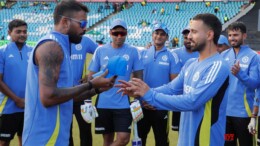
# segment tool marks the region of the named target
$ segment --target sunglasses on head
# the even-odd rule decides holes
[[[71,20],[79,23],[81,28],[85,28],[87,25],[87,21],[85,20],[80,20],[80,21],[66,16],[60,15],[61,16]]]
[[[116,32],[112,32],[110,33],[114,36],[120,36],[118,35],[122,36],[126,36],[127,34],[127,32],[123,32],[117,31]]]

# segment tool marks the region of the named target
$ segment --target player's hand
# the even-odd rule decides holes
[[[110,89],[110,87],[108,88],[100,88],[96,89],[99,91],[95,93],[99,94]],[[95,91],[96,91],[96,90],[95,89]]]
[[[231,72],[235,77],[237,74],[240,70],[239,59],[232,67],[231,70]]]
[[[116,85],[115,87],[119,87],[118,93],[121,92],[124,94],[122,95],[127,95],[132,97],[136,97],[135,98],[144,96],[145,93],[149,90],[149,86],[140,79],[136,78],[133,78],[132,80],[128,82],[121,80],[117,81],[121,83],[121,84]]]
[[[18,98],[14,101],[17,107],[22,108],[24,108],[25,105],[24,98],[16,97]]]
[[[248,126],[249,133],[254,134],[256,134],[256,118],[251,118],[250,122]]]
[[[93,88],[103,88],[108,90],[109,89],[113,87],[116,79],[117,77],[118,76],[114,76],[110,78],[106,78],[104,77],[108,74],[108,70],[106,70],[105,73],[104,73],[101,75],[97,77],[92,79],[91,82],[93,86]]]
[[[122,92],[123,97],[125,95],[127,95],[133,97],[138,97],[136,96],[135,96],[133,91],[127,90],[127,88],[132,86],[132,84],[130,84],[130,83],[123,80],[118,80],[118,82],[122,83],[120,84],[116,84],[115,87],[120,88],[117,92],[118,93]]]
[[[78,83],[82,83],[80,84],[85,83],[89,81],[87,76],[86,76],[78,81],[80,82]]]

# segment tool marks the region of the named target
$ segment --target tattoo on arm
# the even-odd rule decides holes
[[[42,84],[46,86],[56,86],[56,84],[58,80],[60,71],[60,67],[63,60],[63,53],[61,48],[57,42],[56,42],[50,41],[52,42],[48,42],[42,45],[42,49],[42,50],[36,50],[39,51],[39,55],[37,57],[39,64],[40,68],[39,69],[39,75],[40,73],[43,77],[41,80]],[[44,48],[46,50],[43,50]],[[37,48],[40,49],[41,49],[41,48]]]
[[[61,66],[64,56],[61,46],[56,42],[52,41],[43,44],[37,48],[36,53],[36,58],[35,58],[38,63],[39,69],[39,78],[40,98],[43,105],[47,107],[58,104],[63,103],[69,100],[73,97],[77,97],[85,91],[89,89],[89,85],[88,83],[84,83],[80,85],[73,87],[57,87],[57,83],[59,79],[59,77]],[[94,96],[92,94],[86,93],[86,95],[90,95]]]

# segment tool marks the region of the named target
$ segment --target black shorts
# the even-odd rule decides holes
[[[99,115],[95,120],[95,133],[98,134],[107,134],[115,132],[124,132],[131,133],[131,128],[132,118],[131,114],[130,109],[97,109],[98,115]]]
[[[18,136],[22,136],[23,127],[24,119],[24,114],[25,113],[21,112],[20,113],[6,114],[1,115],[0,118],[0,140],[5,141],[9,141],[13,139],[15,134],[17,133]]]
[[[172,112],[172,126],[171,127],[173,131],[179,131],[180,118],[181,112]]]
[[[147,145],[147,137],[150,131],[151,127],[152,127],[154,135],[155,143],[156,146],[169,146],[169,141],[168,137],[169,129],[169,124],[168,122],[169,120],[168,115],[169,117],[168,111],[164,110],[148,110],[144,108],[143,109],[144,118],[139,121],[137,125],[138,127],[138,134],[142,141],[143,146]]]
[[[242,117],[235,117],[227,116],[226,123],[225,143],[225,146],[236,146],[239,141],[239,143],[240,146],[252,146],[253,144],[253,135],[249,133],[248,129],[248,125],[250,122],[251,117],[240,118]],[[238,141],[237,140],[238,138]]]

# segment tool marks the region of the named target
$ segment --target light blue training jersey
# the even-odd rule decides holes
[[[251,110],[253,109],[253,105],[255,94],[255,90],[259,85],[260,81],[258,69],[259,60],[258,56],[255,51],[254,51],[246,45],[242,45],[244,46],[241,46],[240,50],[237,55],[235,53],[233,48],[227,50],[222,53],[221,54],[226,61],[228,62],[229,66],[229,77],[230,75],[229,82],[229,88],[228,99],[227,112],[227,116],[238,117],[251,117]],[[238,60],[240,65],[240,70],[238,74],[235,76],[230,71],[232,67]]]
[[[259,108],[260,103],[260,85],[256,90],[256,91],[254,99],[254,104],[252,105],[257,106],[258,106]],[[258,71],[260,75],[260,60],[259,62],[258,69],[259,71]],[[258,116],[260,116],[260,107],[258,112]],[[257,56],[260,57],[260,55]]]
[[[89,70],[93,72],[98,72],[106,68],[107,66],[108,60],[114,56],[120,56],[124,57],[127,61],[127,68],[126,75],[124,76],[118,76],[115,84],[118,84],[117,80],[122,80],[129,81],[132,72],[136,71],[143,70],[143,64],[141,59],[141,55],[136,48],[127,44],[122,44],[124,45],[120,48],[116,48],[116,49],[111,46],[111,44],[106,44],[106,45],[99,47],[95,52],[92,58],[92,60],[89,66]],[[123,109],[130,108],[129,99],[126,95],[124,97],[120,94],[116,93],[119,89],[119,88],[114,87],[106,91],[101,93],[99,96],[97,100],[97,108],[118,109]]]
[[[6,45],[0,47],[0,73],[3,77],[3,81],[9,88],[14,94],[21,98],[25,98],[25,92],[26,78],[28,62],[30,54],[33,48],[27,45],[25,43],[20,51],[15,42],[11,42]],[[22,108],[17,107],[14,101],[9,97],[0,92],[0,113],[3,114],[10,114],[20,112],[24,112],[24,109]]]
[[[160,50],[159,51],[155,51],[155,47],[153,46],[152,46],[148,49],[143,51],[142,54],[142,58],[144,66],[144,70],[143,79],[150,87],[154,88],[170,82],[171,81],[170,76],[172,74],[177,74],[180,72],[181,68],[179,60],[176,54],[174,53],[175,55],[169,51],[168,51],[166,47],[164,47]]]
[[[29,61],[28,67],[26,87],[25,104],[24,126],[22,138],[22,146],[43,146],[48,145],[65,146],[69,145],[70,130],[72,119],[73,103],[73,99],[61,104],[48,107],[44,107],[40,99],[39,82],[39,68],[34,62],[34,55],[31,55]],[[60,67],[60,71],[59,78],[57,84],[57,88],[65,88],[73,86],[73,77],[70,56],[70,45],[68,36],[58,32],[52,31],[40,40],[37,44],[32,53],[34,53],[36,48],[41,44],[47,41],[56,41],[61,46],[63,53],[64,57],[62,63]]]
[[[191,52],[193,53],[188,52],[186,48],[185,47],[185,46],[182,47],[170,50],[172,51],[170,52],[175,52],[177,55],[179,59],[179,61],[181,65],[182,68],[186,62],[187,61],[192,58],[197,58],[199,57],[199,53],[197,51],[195,52]]]
[[[179,135],[178,146],[197,146],[201,145],[210,146],[220,146],[224,145],[224,139],[226,120],[226,114],[227,97],[226,90],[228,86],[228,66],[224,59],[218,54],[216,54],[202,61],[198,61],[198,59],[191,59],[185,64],[180,73],[175,79],[168,84],[157,88],[151,89],[144,95],[143,99],[158,109],[177,111],[183,111],[181,118]]]
[[[76,44],[72,44],[71,47],[71,55],[72,67],[74,79],[73,80],[73,85],[75,86],[80,84],[80,79],[82,79],[82,76],[87,53],[93,54],[98,46],[93,40],[86,36],[83,36],[81,42],[82,43]]]

